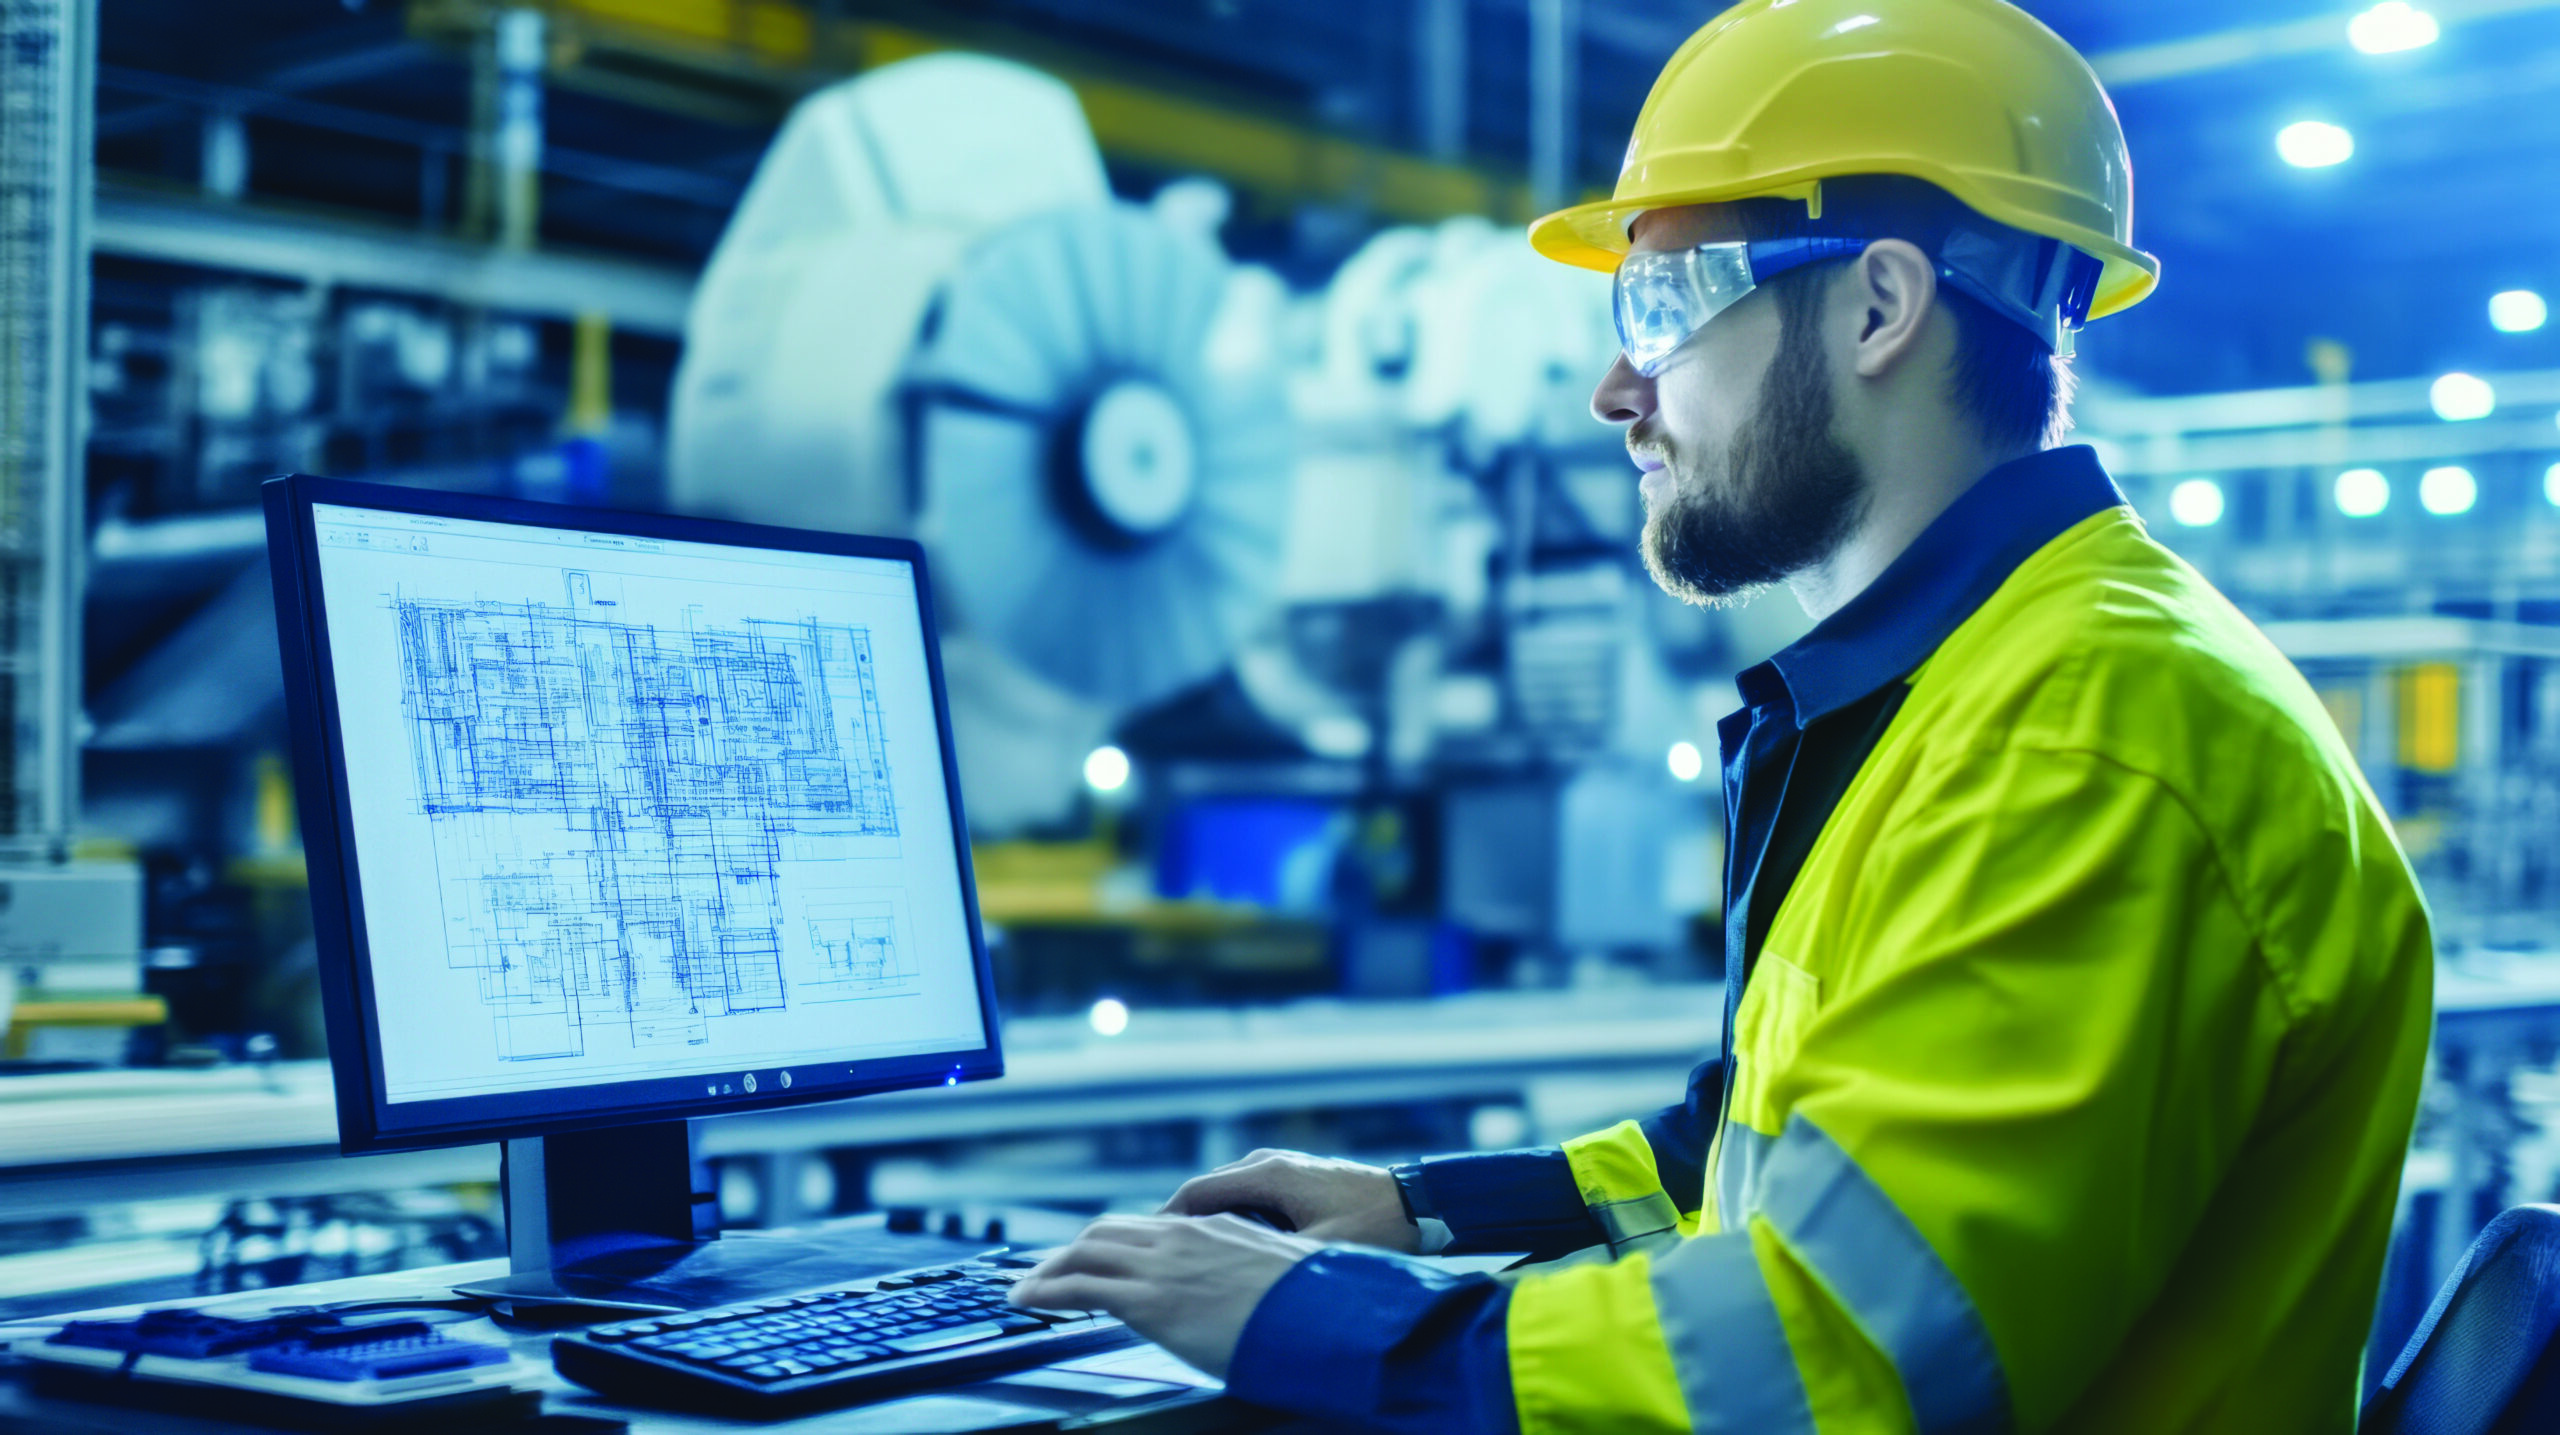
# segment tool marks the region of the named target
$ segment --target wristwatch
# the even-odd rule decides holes
[[[1388,1169],[1408,1221],[1419,1227],[1424,1220],[1436,1218],[1436,1211],[1429,1199],[1426,1183],[1423,1178],[1424,1164],[1418,1161],[1393,1166]]]

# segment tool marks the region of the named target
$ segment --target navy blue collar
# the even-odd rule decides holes
[[[1798,641],[1736,679],[1745,703],[1757,708],[1783,694],[1799,729],[1909,674],[1945,641],[2029,556],[2087,517],[2126,501],[2086,445],[2040,452],[1990,470],[1941,514],[1871,585]]]

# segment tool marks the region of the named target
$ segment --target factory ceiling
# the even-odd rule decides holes
[[[1714,5],[1652,0],[551,0],[541,233],[545,246],[606,251],[686,268],[705,256],[775,123],[796,96],[838,75],[928,49],[964,46],[1014,54],[1075,83],[1125,190],[1207,169],[1238,189],[1234,247],[1314,281],[1376,225],[1474,209],[1516,220],[1548,192],[1605,188],[1642,94],[1663,58]],[[2363,55],[2345,42],[2353,5],[2310,0],[2029,0],[2027,7],[2090,55],[2112,84],[2137,160],[2140,241],[2166,264],[2159,298],[2090,335],[2085,368],[2157,393],[2306,383],[2313,340],[2343,342],[2359,378],[2560,365],[2554,331],[2503,335],[2486,321],[2487,297],[2505,288],[2560,289],[2560,79],[2560,0],[2424,0],[2442,24],[2436,43],[2398,53]],[[100,157],[109,187],[196,190],[213,172],[211,135],[227,124],[248,158],[226,187],[248,205],[324,208],[452,234],[486,225],[470,175],[475,44],[494,8],[482,0],[101,0]],[[2305,118],[2342,125],[2356,136],[2353,159],[2327,169],[2293,169],[2277,156],[2276,131]],[[1571,36],[1565,52],[1542,49],[1539,34]]]

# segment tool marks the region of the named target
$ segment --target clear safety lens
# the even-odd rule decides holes
[[[1615,275],[1614,302],[1615,320],[1622,347],[1632,366],[1645,377],[1656,376],[1674,351],[1712,319],[1751,292],[1754,286],[1747,243],[1718,243],[1680,251],[1628,253]]]

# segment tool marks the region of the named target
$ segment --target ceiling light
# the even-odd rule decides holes
[[[2420,48],[2436,41],[2441,33],[2438,23],[2432,15],[2402,0],[2384,0],[2350,19],[2348,35],[2352,47],[2365,54],[2383,54]]]
[[[1084,761],[1083,775],[1089,787],[1099,793],[1113,792],[1125,786],[1131,774],[1131,763],[1126,753],[1118,747],[1106,745],[1093,750]]]
[[[2546,500],[2556,507],[2560,507],[2560,463],[2555,463],[2545,472],[2543,488]]]
[[[2435,415],[2447,421],[2462,421],[2483,418],[2494,412],[2496,401],[2495,391],[2488,381],[2466,373],[2456,372],[2442,375],[2431,385],[2430,398]]]
[[[2225,496],[2219,484],[2208,478],[2193,478],[2181,482],[2172,489],[2169,500],[2172,517],[2180,524],[2189,527],[2207,527],[2219,521],[2225,511]]]
[[[2347,130],[2336,125],[2318,121],[2302,121],[2284,127],[2276,137],[2277,150],[2287,164],[2300,168],[2317,168],[2338,165],[2351,157],[2354,151],[2353,137]]]
[[[2477,483],[2470,471],[2458,466],[2446,466],[2428,470],[2421,476],[2420,503],[2430,513],[2449,516],[2467,512],[2474,506],[2477,496]]]
[[[2387,479],[2378,469],[2360,468],[2342,472],[2335,481],[2334,498],[2337,506],[2344,515],[2361,518],[2377,515],[2387,508],[2391,490]]]
[[[2509,290],[2494,295],[2489,302],[2489,315],[2493,327],[2504,333],[2522,333],[2541,329],[2548,318],[2548,308],[2542,296],[2532,290]]]
[[[1698,746],[1686,741],[1672,743],[1667,754],[1667,768],[1675,780],[1685,783],[1696,781],[1704,771],[1703,756]]]

